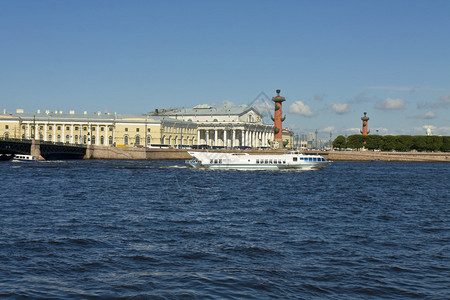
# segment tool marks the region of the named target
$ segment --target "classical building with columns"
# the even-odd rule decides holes
[[[263,124],[262,116],[255,108],[246,106],[236,106],[216,108],[205,104],[187,109],[157,109],[151,113],[140,115],[127,115],[103,113],[76,113],[72,110],[67,113],[60,111],[47,111],[25,112],[21,109],[17,109],[15,113],[10,113],[5,110],[0,115],[0,138],[35,139],[52,142],[104,146],[131,147],[169,147],[179,148],[183,147],[220,148],[248,148],[269,148],[274,136],[273,125]]]
[[[19,109],[14,113],[9,113],[5,111],[0,115],[0,138],[35,139],[52,142],[103,146],[134,147],[193,147],[197,145],[197,125],[193,122],[178,120],[168,117],[137,115],[103,114],[99,112],[92,114],[87,113],[77,114],[72,110],[65,114],[61,111],[27,112]]]
[[[196,123],[197,127],[197,136],[198,146],[203,147],[223,148],[246,147],[254,147],[265,148],[270,147],[270,143],[273,139],[273,125],[263,124],[262,116],[255,108],[246,106],[236,106],[216,108],[206,104],[201,104],[193,108],[169,109],[156,109],[148,114],[151,117],[165,116],[173,119]]]

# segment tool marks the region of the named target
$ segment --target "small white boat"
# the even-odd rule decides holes
[[[15,154],[13,159],[11,160],[14,162],[30,162],[37,161],[37,158],[35,156],[22,154]]]
[[[259,154],[237,153],[202,152],[188,152],[192,157],[192,159],[185,162],[187,167],[199,169],[221,169],[244,170],[319,170],[331,163],[319,155],[305,155],[297,151],[293,151],[283,154]]]

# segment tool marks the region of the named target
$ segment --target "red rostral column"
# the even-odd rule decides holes
[[[282,134],[282,122],[284,121],[285,117],[282,116],[282,104],[285,100],[285,98],[280,96],[280,90],[276,90],[277,94],[277,96],[272,98],[272,101],[275,102],[274,124],[274,143],[273,148],[277,149],[278,148],[283,147]]]
[[[362,131],[359,131],[363,134],[361,135],[368,135],[369,132],[370,134],[370,130],[368,130],[368,123],[369,117],[366,116],[367,112],[364,112],[364,116],[360,118],[363,122],[362,127]]]

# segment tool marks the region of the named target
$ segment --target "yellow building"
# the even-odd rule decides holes
[[[282,134],[283,146],[288,149],[292,149],[294,146],[294,133],[288,129],[282,129]]]
[[[4,138],[27,139],[35,138],[44,141],[102,146],[139,147],[191,147],[197,144],[197,125],[193,122],[178,120],[173,118],[141,115],[133,115],[103,114],[99,113],[91,114],[86,113],[78,114],[70,110],[68,114],[61,111],[46,112],[27,113],[20,109],[14,113],[9,113],[5,111],[0,116],[0,137]]]

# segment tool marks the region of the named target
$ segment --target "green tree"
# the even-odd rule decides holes
[[[337,148],[341,149],[342,148],[346,148],[346,144],[345,137],[341,135],[340,135],[333,141],[332,146],[333,144],[333,148]]]
[[[360,149],[364,146],[364,142],[365,136],[361,135],[349,135],[347,141],[347,147],[349,148],[356,149]]]
[[[442,144],[441,151],[446,152],[450,152],[450,136],[443,136],[442,139]]]
[[[416,136],[413,138],[414,144],[414,148],[419,151],[438,151],[442,148],[443,142],[443,140],[441,136]]]
[[[408,135],[403,135],[399,136],[395,136],[397,141],[395,150],[400,151],[410,151],[412,148],[414,143],[413,138],[412,136]]]
[[[383,137],[383,141],[381,149],[383,151],[388,151],[395,150],[397,145],[396,137],[395,136],[387,135]]]
[[[366,139],[366,148],[370,149],[371,150],[377,149],[381,149],[382,142],[382,137],[378,135],[367,135],[365,141]]]

